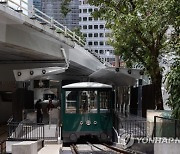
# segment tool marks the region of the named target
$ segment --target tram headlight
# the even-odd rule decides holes
[[[93,125],[97,125],[97,121],[92,122],[95,124]]]
[[[83,121],[80,121],[80,125],[83,125]]]
[[[91,125],[91,121],[89,120],[87,120],[86,123],[86,125],[89,125],[87,126]]]

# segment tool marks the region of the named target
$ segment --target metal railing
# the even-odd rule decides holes
[[[178,119],[169,118],[157,116],[154,116],[154,125],[153,136],[155,137],[159,137],[180,138],[180,120]]]
[[[44,139],[44,124],[29,123],[19,122],[21,123],[17,122],[9,122],[8,125],[9,129],[8,130],[8,140],[35,140]]]
[[[141,117],[142,118],[138,117],[121,117],[119,114],[115,113],[114,116],[115,116],[114,119],[114,126],[115,130],[117,130],[119,135],[121,135],[125,133],[128,134],[132,135],[135,138],[146,137],[147,135],[147,123],[146,119]]]
[[[142,120],[121,120],[120,125],[121,125],[120,129],[123,129],[125,133],[132,134],[133,136],[133,137],[137,138],[142,137],[146,137],[147,135],[147,131],[146,127],[147,129],[146,121]]]

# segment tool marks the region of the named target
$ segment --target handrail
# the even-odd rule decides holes
[[[44,124],[42,123],[33,123],[25,122],[21,121],[23,122],[9,122],[8,125],[9,129],[8,134],[8,139],[11,140],[15,139],[22,140],[29,140],[44,139]]]

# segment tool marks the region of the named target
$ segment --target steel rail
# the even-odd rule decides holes
[[[71,150],[73,154],[79,154],[79,153],[76,146],[73,144],[71,145],[70,146]]]
[[[93,144],[92,144],[88,142],[87,143],[90,147],[91,145],[91,150],[93,146],[94,147],[99,150],[104,152],[107,153],[107,151],[105,151],[105,150],[98,147]]]
[[[117,152],[119,152],[123,154],[146,154],[144,153],[139,151],[128,149],[121,149],[116,147],[110,146],[104,143],[102,145],[106,146],[108,148],[113,150]]]

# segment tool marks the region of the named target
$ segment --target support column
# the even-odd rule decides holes
[[[120,62],[119,55],[115,55],[115,67],[120,67]]]
[[[138,81],[138,116],[142,117],[142,76]]]

